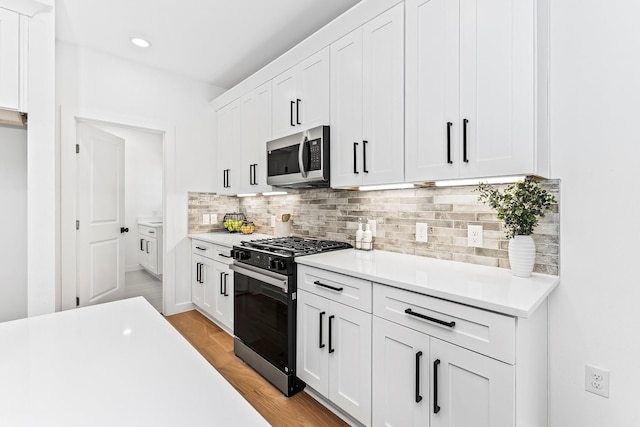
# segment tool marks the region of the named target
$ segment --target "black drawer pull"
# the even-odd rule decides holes
[[[201,248],[203,247],[196,246],[195,249],[203,251],[204,251],[208,250],[205,248]]]
[[[416,374],[415,379],[415,402],[417,403],[421,402],[423,398],[420,394],[420,360],[422,355],[422,351],[418,351],[416,354],[415,359],[416,368],[415,370]]]
[[[455,326],[455,321],[447,322],[434,318],[415,312],[411,309],[409,308],[404,311],[404,312],[409,315],[417,317],[445,326],[452,328]]]
[[[224,253],[222,253],[217,254],[221,257],[228,258],[232,258],[232,256],[223,254]]]
[[[319,281],[314,281],[314,284],[318,286],[324,287],[335,291],[339,292],[343,291],[344,288],[341,287],[339,288],[329,285],[322,283]]]

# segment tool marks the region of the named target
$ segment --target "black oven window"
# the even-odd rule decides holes
[[[287,361],[288,339],[288,311],[287,294],[277,288],[255,279],[237,274],[235,276],[234,329],[235,335],[251,348],[282,370],[289,365]]]

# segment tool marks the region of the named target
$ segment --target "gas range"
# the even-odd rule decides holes
[[[290,274],[295,266],[294,261],[295,257],[342,249],[348,249],[354,247],[350,244],[337,241],[321,240],[299,237],[280,237],[274,238],[262,239],[242,242],[240,246],[234,246],[233,255],[235,261],[264,269]]]

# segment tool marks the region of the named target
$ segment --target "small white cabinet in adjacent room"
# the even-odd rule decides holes
[[[146,270],[155,275],[161,275],[163,271],[162,254],[162,225],[154,226],[138,224],[138,230],[139,234],[138,238],[139,244],[139,264]]]
[[[548,176],[549,170],[547,123],[547,46],[546,1],[527,0],[515,2],[508,0],[406,0],[406,130],[405,179],[409,182],[524,174]]]
[[[273,104],[273,138],[275,139],[318,126],[329,124],[330,108],[329,102],[330,86],[329,47],[326,47],[288,70],[279,75],[272,80]]]
[[[338,187],[398,183],[404,180],[404,4],[400,3],[332,44],[331,53],[331,186]]]
[[[298,377],[306,382],[308,386],[353,417],[365,425],[369,425],[371,418],[371,320],[370,307],[371,283],[325,271],[304,266],[298,266],[297,363]]]
[[[26,96],[25,92],[26,84],[26,53],[27,45],[26,38],[28,22],[28,18],[22,16],[16,12],[0,8],[0,108],[17,111],[26,112],[26,107],[25,103]]]
[[[226,331],[233,335],[233,306],[234,296],[233,273],[228,266],[232,263],[231,248],[226,246],[213,244],[209,242],[192,239],[192,268],[191,272],[192,294],[192,301],[196,307]]]

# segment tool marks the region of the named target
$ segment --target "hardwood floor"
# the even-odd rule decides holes
[[[233,338],[197,311],[188,312],[165,317],[248,401],[272,426],[318,426],[327,427],[348,425],[334,414],[304,392],[298,393],[289,399],[233,354]]]

